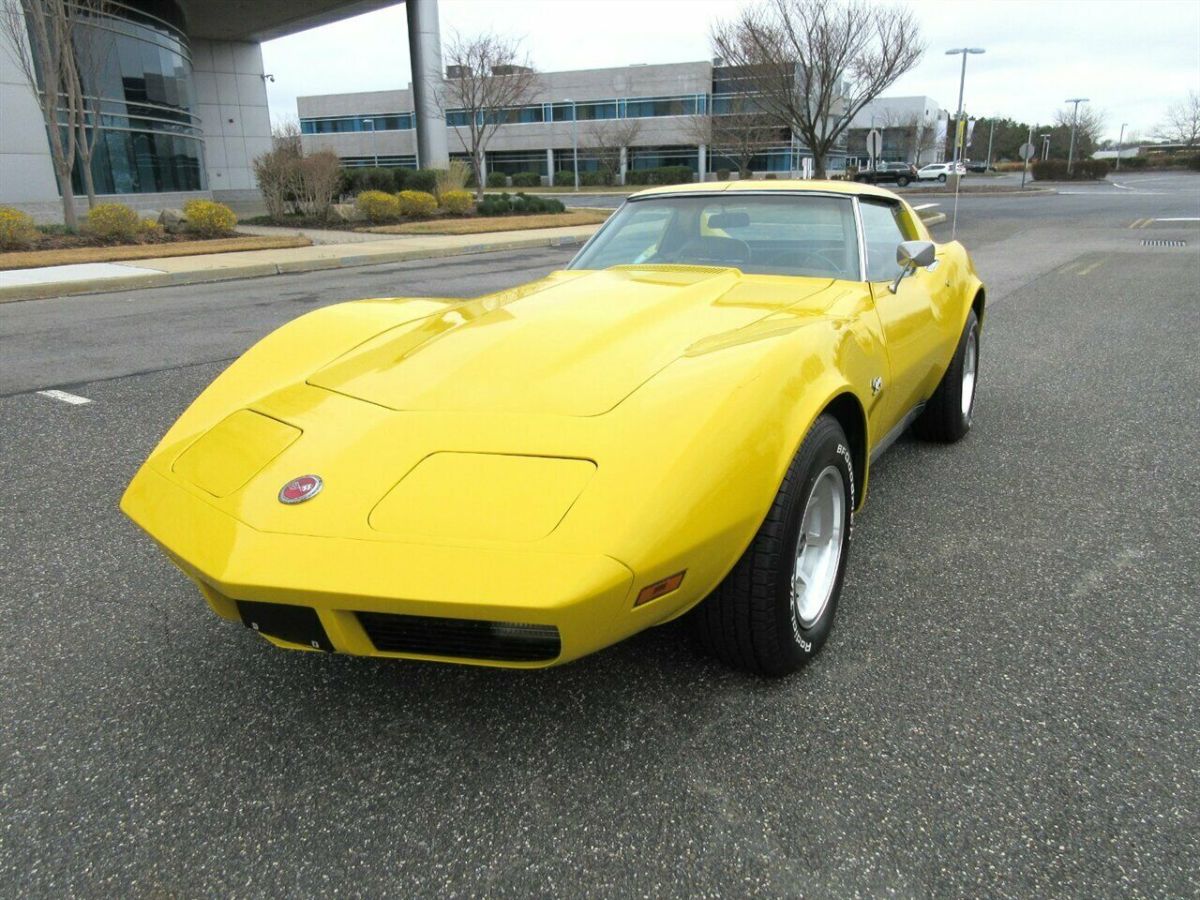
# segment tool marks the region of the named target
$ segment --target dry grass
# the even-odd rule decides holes
[[[310,246],[310,239],[295,236],[281,237],[240,236],[231,238],[103,247],[86,247],[63,249],[5,252],[0,254],[0,270],[7,270],[84,263],[111,262],[206,254],[248,250],[274,249]]]
[[[611,210],[576,209],[561,213],[538,215],[525,215],[436,220],[375,227],[360,230],[383,234],[458,235],[589,225],[602,223],[611,215]]]

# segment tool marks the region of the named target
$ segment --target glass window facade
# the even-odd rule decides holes
[[[386,155],[382,154],[377,156],[347,156],[339,157],[342,165],[349,168],[362,167],[398,168],[416,168],[416,155]]]
[[[699,170],[698,148],[694,146],[664,146],[660,147],[640,147],[632,148],[629,152],[629,169],[640,170],[671,166],[689,166],[694,172]]]
[[[109,4],[102,15],[92,14],[76,40],[75,51],[85,94],[94,99],[88,118],[88,129],[101,129],[92,160],[92,173],[97,193],[143,193],[204,190],[206,186],[201,133],[192,80],[190,51],[182,28],[183,16],[172,0],[126,0]],[[85,189],[78,161],[71,181],[79,194]]]
[[[487,152],[487,167],[489,172],[501,172],[508,175],[526,172],[533,172],[539,175],[547,175],[547,154],[541,150],[526,151]]]
[[[595,151],[589,148],[579,147],[578,154],[579,171],[583,173],[601,171],[604,167],[603,160],[596,155]],[[573,148],[554,149],[555,171],[573,171],[575,152]]]
[[[749,167],[752,171],[785,172],[792,170],[790,147],[785,146],[768,148],[751,158]],[[710,171],[728,170],[734,172],[738,171],[738,161],[717,152],[712,152],[707,163]]]
[[[306,118],[300,121],[302,134],[327,134],[361,132],[410,130],[414,128],[414,114],[410,112],[369,114],[341,117]]]
[[[663,97],[628,99],[624,101],[626,118],[705,115],[707,97],[703,94],[669,97]]]
[[[590,100],[573,103],[563,102],[541,103],[508,109],[496,114],[501,124],[524,124],[550,122],[571,122],[573,115],[580,121],[706,114],[708,107],[708,96],[704,94],[663,97]],[[468,125],[468,111],[460,109],[451,109],[446,112],[446,123],[454,128]],[[314,120],[302,120],[302,130],[305,122]],[[305,133],[322,133],[314,130]]]

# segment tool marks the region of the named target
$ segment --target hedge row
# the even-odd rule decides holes
[[[664,185],[689,183],[694,180],[695,174],[689,166],[665,166],[656,168],[628,171],[626,175],[626,183],[632,185]]]
[[[1106,178],[1111,169],[1108,161],[1088,159],[1075,161],[1069,174],[1066,160],[1049,159],[1036,161],[1031,167],[1034,180],[1047,181],[1086,180],[1097,180]]]
[[[433,214],[437,208],[437,200],[432,193],[420,191],[408,190],[395,193],[373,190],[364,190],[357,195],[355,205],[357,212],[368,221],[374,224],[378,224],[395,221],[402,217],[422,218]],[[460,191],[449,191],[446,196],[449,205],[454,207],[452,211],[469,209],[470,195]],[[461,199],[466,194],[466,208],[462,208]]]
[[[413,190],[428,193],[434,193],[437,185],[437,169],[379,168],[356,167],[342,169],[340,191],[343,195],[355,195],[367,190],[395,193],[405,190]]]
[[[498,216],[516,214],[560,213],[565,211],[565,206],[557,199],[532,196],[519,192],[514,196],[506,192],[498,195],[488,195],[477,205],[477,213],[482,216]]]
[[[1156,154],[1152,156],[1138,156],[1121,159],[1121,170],[1141,170],[1149,168],[1168,168],[1182,165],[1194,171],[1200,171],[1200,153],[1186,157],[1181,154]],[[1115,169],[1116,160],[1108,160],[1111,168]]]
[[[166,229],[156,218],[143,218],[132,208],[119,202],[100,203],[88,210],[83,219],[80,231],[101,241],[117,243],[127,243],[161,237]],[[228,206],[211,200],[195,199],[185,203],[183,209],[185,230],[201,237],[218,237],[235,233],[237,217]],[[26,213],[10,207],[0,207],[0,249],[7,250],[27,249],[35,244],[42,232]]]
[[[22,250],[32,246],[41,234],[34,221],[27,213],[12,207],[0,206],[0,250]]]

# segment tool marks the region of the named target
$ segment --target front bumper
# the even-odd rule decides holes
[[[213,507],[200,492],[146,465],[138,473],[122,498],[121,509],[153,538],[198,586],[215,613],[227,619],[252,623],[238,601],[306,607],[315,611],[328,646],[281,638],[259,628],[272,643],[286,648],[527,668],[560,664],[599,649],[638,629],[629,619],[633,572],[612,557],[375,540],[347,539],[259,531]],[[559,648],[555,657],[542,659],[500,659],[432,652],[395,651],[380,646],[417,646],[381,639],[378,627],[379,615],[466,623],[466,632],[479,632],[471,623],[494,623],[491,633],[504,634],[527,625],[527,634],[544,625],[558,630]]]

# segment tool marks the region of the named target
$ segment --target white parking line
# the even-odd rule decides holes
[[[84,397],[59,390],[45,390],[36,392],[40,395],[63,402],[74,405],[82,405],[90,403],[94,401]]]
[[[935,203],[927,203],[911,207],[916,211],[939,206],[941,204]]]
[[[1200,222],[1200,217],[1171,217],[1167,218],[1157,218],[1153,221],[1164,222]]]
[[[1131,191],[1128,193],[1119,193],[1115,194],[1111,192],[1097,189],[1098,190],[1084,190],[1080,191],[1064,190],[1059,190],[1055,192],[1059,195],[1068,195],[1089,196],[1106,198],[1148,196],[1155,196],[1162,195],[1163,192],[1149,191]]]

